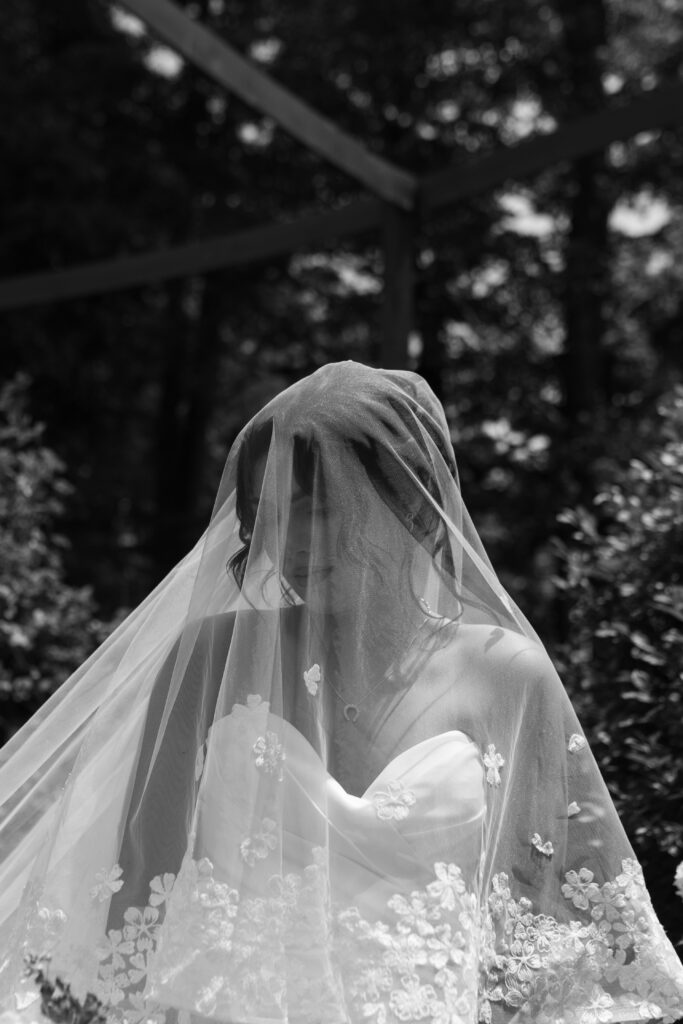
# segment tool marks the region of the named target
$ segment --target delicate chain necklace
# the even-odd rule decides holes
[[[361,700],[354,702],[348,702],[337,690],[328,678],[324,682],[332,689],[337,698],[343,705],[343,716],[346,721],[355,724],[359,716],[361,706],[372,694],[377,689],[379,685],[385,681],[385,675],[381,680],[367,692]]]
[[[385,682],[388,670],[379,681],[358,701],[348,701],[336,688],[327,677],[324,684],[329,687],[343,706],[343,716],[346,721],[355,724],[358,719],[361,707],[378,687]],[[436,619],[445,622],[456,622],[433,611],[424,597],[420,597],[419,602],[425,615],[412,636],[410,643],[412,644],[429,619]],[[315,665],[304,674],[304,679],[309,690],[312,685],[317,685],[321,678],[319,665]]]

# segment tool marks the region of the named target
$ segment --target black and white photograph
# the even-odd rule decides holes
[[[673,0],[4,0],[0,19],[0,1024],[683,1024],[683,5]]]

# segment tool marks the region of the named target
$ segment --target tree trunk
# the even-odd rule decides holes
[[[206,462],[207,432],[215,406],[221,346],[220,325],[225,291],[225,274],[212,274],[205,280],[199,315],[193,323],[179,309],[183,299],[174,297],[170,306],[171,319],[176,320],[165,341],[165,366],[159,416],[157,515],[153,545],[157,576],[162,576],[191,548],[206,525],[206,509],[202,507],[204,469]]]
[[[414,294],[415,288],[414,243],[415,222],[414,215],[385,203],[383,230],[384,264],[384,283],[380,363],[383,368],[405,369],[407,362],[409,334],[414,324]]]
[[[566,256],[564,302],[566,333],[565,406],[570,425],[589,424],[593,413],[601,402],[601,345],[605,328],[605,301],[609,286],[608,234],[609,198],[604,187],[606,173],[605,154],[601,152],[578,159],[573,166],[569,209],[570,225]],[[568,73],[572,91],[564,114],[571,118],[600,109],[604,105],[605,97],[602,81],[603,63],[602,55],[606,42],[606,21],[603,0],[558,0],[558,9],[563,19]]]
[[[188,331],[182,304],[185,282],[173,282],[168,287],[169,298],[166,313],[166,329],[162,337],[162,371],[159,406],[156,454],[156,513],[152,527],[151,547],[156,579],[161,578],[174,564],[177,545],[178,511],[183,502],[183,482],[179,472],[178,455],[181,445],[182,421],[188,353]]]
[[[224,298],[230,286],[235,287],[235,281],[226,281],[229,271],[210,274],[205,278],[200,317],[197,323],[194,348],[187,389],[187,411],[184,423],[178,470],[183,480],[183,504],[178,533],[179,555],[183,553],[193,545],[206,525],[205,511],[202,507],[202,498],[207,449],[207,432],[215,407],[222,344],[220,332]]]

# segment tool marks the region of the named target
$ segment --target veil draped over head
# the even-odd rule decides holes
[[[683,1016],[683,968],[653,911],[643,877],[565,691],[537,634],[501,585],[465,508],[444,410],[420,376],[344,362],[325,366],[275,398],[245,426],[229,453],[210,523],[190,553],[0,751],[0,1008],[21,1022],[41,1019],[36,983],[23,973],[25,953],[51,957],[49,970],[82,998],[91,991],[104,1003],[110,1022],[270,1024],[470,1024],[493,1021],[589,1024]]]

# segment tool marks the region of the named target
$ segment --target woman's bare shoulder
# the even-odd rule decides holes
[[[513,630],[492,626],[461,623],[430,663],[429,669],[421,679],[405,709],[406,716],[423,714],[428,707],[436,731],[443,728],[446,721],[450,728],[462,729],[474,738],[479,734],[479,726],[498,705],[503,695],[510,708],[531,699],[537,687],[547,688],[553,674],[557,683],[557,675],[548,654],[539,642]]]
[[[536,640],[507,628],[484,624],[463,624],[459,625],[449,643],[450,653],[457,667],[464,659],[469,671],[491,680],[503,677],[507,680],[530,681],[537,677],[545,677],[548,672],[555,672],[552,662],[545,648]]]

